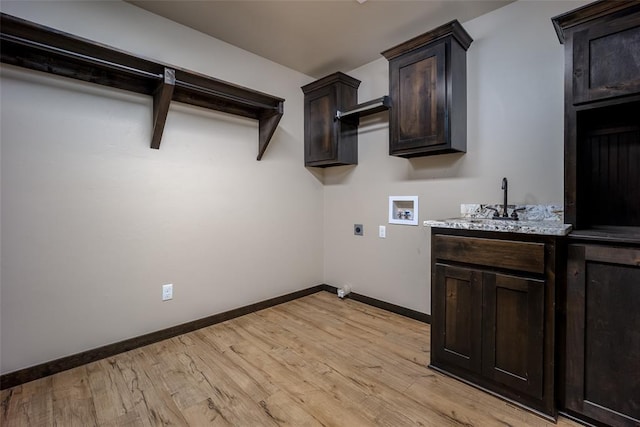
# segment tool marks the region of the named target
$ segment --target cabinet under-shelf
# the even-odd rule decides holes
[[[569,237],[578,240],[586,241],[603,242],[615,244],[633,244],[640,245],[640,227],[614,226],[593,226],[589,228],[574,230],[569,234]]]
[[[233,84],[197,73],[148,59],[3,13],[0,22],[1,62],[34,70],[147,95],[153,96],[153,133],[150,148],[159,148],[170,103],[175,101],[258,120],[259,124],[259,143],[257,160],[261,159],[282,116],[284,99]]]

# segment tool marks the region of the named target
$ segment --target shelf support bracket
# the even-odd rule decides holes
[[[151,149],[159,149],[165,124],[167,117],[169,108],[175,87],[175,70],[167,67],[165,67],[163,80],[158,86],[153,95],[153,133],[151,143]]]
[[[259,147],[257,161],[261,160],[264,153],[283,115],[283,102],[280,100],[276,110],[272,110],[265,113],[259,118]]]

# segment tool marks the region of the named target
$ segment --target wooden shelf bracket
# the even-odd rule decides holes
[[[159,85],[153,96],[153,115],[154,119],[153,124],[153,132],[151,144],[151,149],[159,149],[164,128],[170,104],[173,94],[175,86],[175,70],[169,68],[165,68],[164,73],[164,79]]]

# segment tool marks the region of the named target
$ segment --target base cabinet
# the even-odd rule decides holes
[[[432,229],[432,321],[431,366],[494,393],[551,418],[556,418],[554,381],[555,297],[555,241],[551,238],[536,239],[528,236],[524,242],[514,240],[517,236],[487,238],[483,232],[464,232],[475,234],[463,235],[458,231]],[[487,233],[492,236],[506,233]]]
[[[592,244],[570,244],[568,248],[568,258],[566,356],[566,388],[565,405],[566,409],[611,426],[640,426],[640,247],[622,247]]]

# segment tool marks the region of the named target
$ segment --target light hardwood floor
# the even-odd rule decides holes
[[[202,426],[412,426],[549,426],[553,424],[501,400],[426,368],[429,360],[429,325],[350,300],[340,300],[333,294],[321,292],[306,297],[6,390],[1,393],[1,426],[153,426],[157,425]],[[568,419],[559,418],[558,426],[579,426]]]

